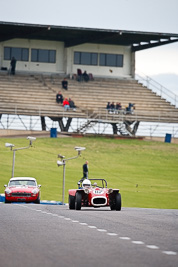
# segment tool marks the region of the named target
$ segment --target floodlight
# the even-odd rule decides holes
[[[27,139],[31,141],[35,141],[36,139],[36,137],[34,137],[28,136]]]
[[[78,151],[82,151],[86,149],[85,147],[75,147],[75,150]]]
[[[34,137],[28,136],[27,138],[30,142],[30,144],[28,145],[32,146],[32,141],[35,141],[37,139]]]
[[[86,149],[85,147],[80,147],[76,146],[75,149],[77,152],[78,150],[77,156],[72,157],[65,159],[64,158],[66,157],[60,154],[58,154],[58,158],[62,159],[59,161],[58,159],[57,164],[58,167],[63,166],[63,184],[62,199],[63,199],[62,202],[64,206],[65,190],[65,175],[66,161],[71,160],[78,158],[81,154],[81,150],[82,151]]]
[[[5,143],[6,148],[7,147],[10,147],[11,149],[12,152],[13,150],[13,157],[12,172],[12,177],[14,177],[14,173],[15,161],[15,152],[19,150],[27,149],[31,147],[32,147],[32,141],[34,141],[37,139],[34,137],[29,136],[26,138],[30,141],[28,146],[19,148],[13,149],[14,145],[9,143]]]
[[[57,163],[58,167],[63,165],[65,164],[61,161],[57,161]]]
[[[14,147],[14,145],[10,143],[5,143],[6,148],[7,147],[11,147],[10,148]]]
[[[61,158],[62,159],[66,157],[60,154],[58,154],[58,158]]]

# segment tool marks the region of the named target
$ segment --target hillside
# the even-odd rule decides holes
[[[63,167],[57,167],[58,154],[64,155],[66,159],[78,155],[74,149],[75,146],[83,146],[87,149],[82,152],[82,156],[77,159],[67,161],[66,166],[65,193],[65,201],[68,202],[68,189],[77,187],[77,182],[82,176],[82,166],[87,159],[89,162],[89,178],[105,178],[108,182],[108,187],[119,188],[122,195],[123,203],[123,207],[137,207],[178,209],[178,182],[177,178],[178,168],[178,145],[156,142],[152,142],[136,140],[123,140],[93,137],[89,138],[61,138],[37,138],[32,148],[19,151],[16,152],[15,172],[15,176],[31,176],[37,178],[38,183],[42,185],[41,192],[41,200],[51,200],[62,201],[62,191]],[[1,178],[0,183],[0,193],[4,191],[3,185],[6,184],[11,176],[12,164],[12,151],[5,147],[5,142],[10,142],[17,148],[26,146],[29,142],[24,138],[14,138],[10,139],[4,138],[0,138],[0,157],[1,165],[0,174]]]

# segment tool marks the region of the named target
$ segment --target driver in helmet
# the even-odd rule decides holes
[[[91,187],[91,183],[90,180],[86,179],[82,182],[82,187],[85,188],[90,188]]]

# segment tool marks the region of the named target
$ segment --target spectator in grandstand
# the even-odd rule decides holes
[[[15,75],[16,64],[16,60],[15,57],[12,57],[10,64],[11,66],[11,74],[14,75]]]
[[[93,74],[91,73],[87,74],[89,75],[89,80],[92,81],[94,80]]]
[[[133,114],[134,113],[135,105],[136,104],[131,103],[130,102],[126,108],[126,114]]]
[[[72,107],[73,111],[76,111],[76,107],[74,102],[70,97],[69,99],[69,105],[71,109]]]
[[[83,78],[82,73],[81,69],[77,69],[77,79],[79,82],[82,81],[82,76]]]
[[[62,105],[63,101],[63,94],[62,96],[61,91],[59,91],[56,95],[56,101],[57,103],[61,103]]]
[[[114,102],[112,102],[110,107],[110,111],[113,112],[115,111],[115,106]]]
[[[63,102],[63,106],[65,111],[70,110],[70,107],[69,102],[67,98],[65,98]]]
[[[122,107],[121,103],[118,103],[117,101],[116,106],[116,110],[121,110],[122,108]]]
[[[68,90],[68,82],[65,77],[62,82],[62,88],[66,90]]]
[[[108,111],[108,113],[111,109],[111,104],[112,103],[108,102],[106,108]]]
[[[83,74],[84,75],[82,75],[85,82],[88,82],[89,80],[89,76],[85,70]]]

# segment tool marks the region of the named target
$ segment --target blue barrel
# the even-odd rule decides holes
[[[171,143],[171,141],[172,135],[167,133],[166,132],[165,141],[167,143]]]
[[[57,138],[57,128],[51,128],[50,131],[50,137],[53,138]]]

